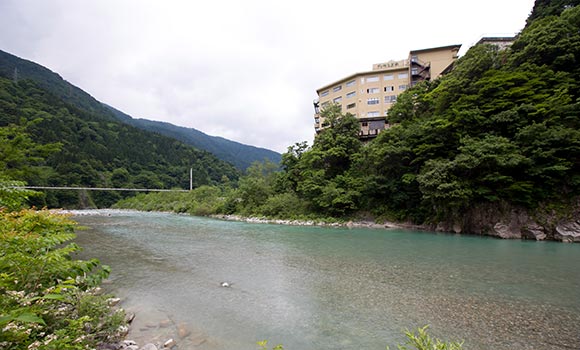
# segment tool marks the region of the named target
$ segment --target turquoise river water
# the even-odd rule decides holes
[[[432,335],[449,340],[464,340],[464,350],[498,349],[580,349],[580,244],[510,240],[387,229],[356,229],[289,226],[232,222],[180,215],[123,211],[89,211],[77,213],[73,218],[88,229],[78,231],[77,243],[85,249],[80,258],[96,257],[114,270],[105,288],[123,299],[122,307],[137,314],[129,336],[139,342],[162,341],[174,336],[180,349],[257,349],[256,341],[266,339],[272,344],[283,343],[286,350],[363,349],[384,349],[405,340],[402,331],[429,324]],[[232,282],[231,288],[220,287],[222,281]]]

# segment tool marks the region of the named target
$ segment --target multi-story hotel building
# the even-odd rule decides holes
[[[456,59],[461,45],[452,45],[448,46],[411,51],[407,59],[374,64],[372,70],[353,74],[317,89],[318,99],[314,101],[315,113],[315,129],[318,134],[326,126],[319,110],[332,103],[340,105],[343,113],[350,113],[359,119],[361,127],[360,135],[361,139],[372,138],[389,126],[386,116],[388,110],[397,99],[398,95],[403,91],[421,81],[435,79],[449,70]]]

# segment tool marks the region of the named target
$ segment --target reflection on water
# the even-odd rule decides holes
[[[474,237],[391,230],[347,229],[248,224],[169,214],[114,211],[99,211],[74,217],[88,230],[79,231],[77,242],[85,248],[85,257],[94,256],[113,268],[109,289],[124,299],[124,308],[138,312],[131,336],[140,339],[169,336],[180,326],[187,327],[192,334],[182,340],[179,349],[256,349],[256,340],[269,339],[271,343],[283,343],[287,349],[383,349],[403,340],[402,330],[429,324],[434,335],[448,339],[465,339],[465,349],[561,349],[580,346],[580,245],[545,242],[509,241]],[[232,281],[232,288],[220,287],[220,281]],[[169,321],[175,328],[160,326]]]

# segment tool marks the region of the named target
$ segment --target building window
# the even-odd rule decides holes
[[[398,79],[407,79],[408,77],[408,73],[399,73],[398,75]]]
[[[350,103],[352,104],[348,104],[346,107],[347,109],[351,109],[355,107],[356,105],[356,103]]]
[[[340,97],[338,97],[334,99],[333,98],[333,102],[338,104],[341,103],[342,99],[341,95]]]
[[[392,95],[390,96],[385,96],[385,103],[393,103],[397,101],[397,97],[396,95]]]
[[[370,117],[376,117],[380,115],[379,112],[380,111],[371,111],[367,113],[367,116]]]
[[[362,76],[360,80],[361,84],[364,84],[365,82],[365,78],[363,77]]]
[[[399,90],[403,91],[407,89],[408,87],[408,85],[399,85]]]
[[[374,77],[369,77],[365,80],[368,82],[377,82],[379,81],[379,77],[377,76],[372,76]]]
[[[338,85],[340,86],[337,86],[333,88],[333,92],[337,92],[341,90],[342,89],[342,85]]]
[[[416,55],[412,55],[411,58],[411,62],[418,62],[418,56]]]
[[[386,81],[391,80],[395,79],[394,78],[393,74],[386,74],[388,75],[384,75],[384,80]]]
[[[390,92],[394,91],[394,86],[386,86],[384,89],[385,92]]]
[[[353,91],[346,94],[347,99],[348,98],[351,98],[355,96],[357,94],[355,93],[357,92]]]
[[[415,68],[415,67],[411,69],[411,74],[413,75],[417,75],[418,73],[418,68]]]
[[[370,98],[367,100],[367,104],[370,105],[379,104],[379,98]]]
[[[327,91],[324,91],[320,93],[320,97],[323,97],[328,95],[329,94],[329,90],[325,90]]]
[[[327,100],[325,103],[324,101],[321,105],[321,107],[324,107],[328,105],[329,103]]]
[[[356,84],[356,80],[352,80],[346,83],[347,88],[348,87],[354,86]]]
[[[315,118],[315,123],[318,124],[320,123],[320,118],[318,117]]]
[[[361,126],[366,127],[368,126],[368,122],[363,122],[362,121]]]
[[[379,88],[369,88],[368,90],[367,88],[367,93],[370,94],[380,93],[378,92],[380,91]]]

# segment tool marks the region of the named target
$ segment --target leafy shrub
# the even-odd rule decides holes
[[[0,330],[0,348],[8,350],[15,349],[49,349],[70,350],[93,348],[100,343],[114,341],[120,337],[124,320],[124,313],[120,310],[115,311],[108,306],[107,296],[94,295],[93,290],[109,273],[109,267],[100,265],[97,259],[85,261],[71,259],[71,255],[81,249],[75,244],[70,242],[75,236],[73,232],[75,223],[69,220],[66,216],[49,212],[26,209],[21,211],[9,212],[0,210]]]
[[[445,342],[441,340],[436,338],[432,338],[427,332],[428,326],[426,326],[417,329],[417,333],[413,332],[407,330],[405,333],[407,340],[405,344],[401,344],[397,345],[397,350],[461,350],[463,342]],[[387,346],[387,350],[389,349]]]

